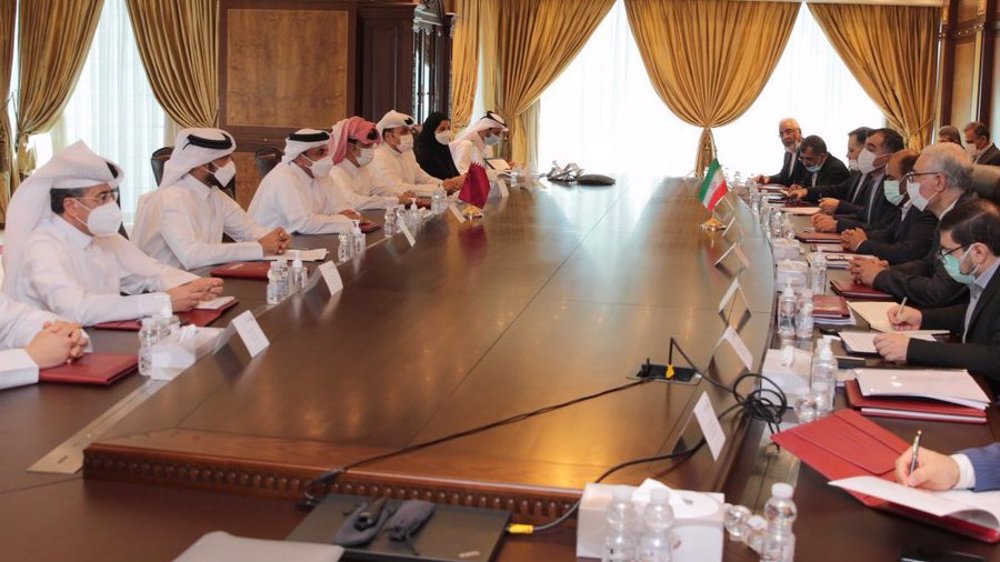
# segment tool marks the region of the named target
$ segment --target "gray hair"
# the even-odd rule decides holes
[[[939,143],[927,147],[921,152],[921,156],[929,159],[933,170],[942,173],[945,177],[947,186],[965,191],[970,189],[972,182],[973,165],[965,151],[957,145],[952,143]]]

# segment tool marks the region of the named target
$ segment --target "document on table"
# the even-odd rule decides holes
[[[318,248],[314,249],[299,249],[299,254],[302,261],[321,261],[326,258],[328,251],[326,248]],[[291,261],[293,258],[293,253],[295,249],[289,249],[285,254],[279,255],[273,255],[265,256],[263,260],[272,261],[277,261],[281,259],[285,259]]]
[[[888,319],[888,313],[891,309],[900,307],[898,303],[879,301],[848,301],[848,306],[868,323],[872,329],[880,332],[891,333],[898,332],[892,326]],[[908,331],[899,331],[908,335],[924,335],[947,334],[948,330],[912,330]]]
[[[865,332],[859,331],[842,331],[837,333],[843,342],[845,348],[849,353],[864,354],[878,354],[873,340],[878,333],[869,331]],[[920,333],[910,336],[910,332],[899,332],[902,334],[907,335],[915,339],[930,341],[936,341],[932,335]]]

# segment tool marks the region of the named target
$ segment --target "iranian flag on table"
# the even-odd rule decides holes
[[[699,197],[703,205],[711,212],[712,212],[718,203],[727,192],[727,185],[723,171],[717,160],[712,160],[699,191]]]

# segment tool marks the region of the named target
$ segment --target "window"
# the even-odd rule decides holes
[[[79,140],[83,140],[95,152],[119,164],[124,169],[124,180],[121,186],[121,205],[126,223],[131,223],[139,195],[156,187],[150,164],[151,153],[164,144],[166,122],[165,113],[155,99],[142,64],[124,0],[105,0],[95,36],[77,84],[59,120],[50,133],[32,137],[39,167],[48,161],[54,153]]]
[[[563,164],[572,161],[594,173],[625,173],[635,177],[682,176],[692,172],[701,129],[687,124],[671,113],[653,89],[630,31],[623,2],[619,0],[577,57],[541,97],[539,169],[546,170],[553,159]],[[773,75],[752,107],[734,123],[714,130],[719,161],[732,171],[775,173],[781,166],[782,149],[776,126],[782,117],[797,117],[805,135],[818,134],[825,139],[831,153],[844,160],[847,132],[858,126],[880,127],[884,120],[880,110],[863,91],[825,37],[806,6],[802,7],[784,53]]]

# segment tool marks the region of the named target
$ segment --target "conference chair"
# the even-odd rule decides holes
[[[981,197],[989,199],[1000,204],[1000,167],[977,164],[973,166],[972,183],[972,189]]]
[[[255,151],[255,160],[258,172],[261,180],[279,163],[284,155],[280,148],[269,146],[265,146]]]

